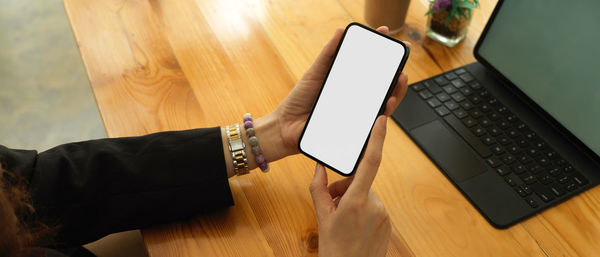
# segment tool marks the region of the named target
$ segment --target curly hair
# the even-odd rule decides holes
[[[27,183],[23,178],[11,172],[5,170],[0,157],[0,228],[0,257],[9,256],[21,256],[30,254],[28,248],[44,240],[50,235],[51,229],[39,221],[35,216],[35,210],[32,203],[30,195],[27,189]]]

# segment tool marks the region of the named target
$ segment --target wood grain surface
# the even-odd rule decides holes
[[[139,135],[160,131],[216,126],[239,122],[245,111],[260,116],[267,114],[285,97],[338,27],[344,27],[353,20],[363,23],[363,0],[112,0],[63,0],[107,133],[111,137]],[[394,122],[390,119],[381,168],[373,188],[386,207],[392,219],[393,233],[387,256],[597,256],[600,248],[600,191],[597,187],[506,230],[493,229],[487,222]],[[254,172],[249,175],[230,179],[235,205],[225,210],[184,221],[142,230],[150,256],[317,256],[317,226],[308,187],[314,170],[314,162],[298,154],[273,163],[269,174]],[[411,0],[405,28],[395,37],[412,43],[410,58],[404,70],[409,76],[409,82],[414,82],[474,61],[473,48],[495,4],[494,0],[481,1],[481,7],[475,11],[466,40],[450,49],[424,37],[428,0]],[[330,181],[338,179],[337,175],[329,173]]]

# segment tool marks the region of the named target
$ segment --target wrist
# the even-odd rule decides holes
[[[283,158],[290,154],[284,143],[282,139],[280,126],[277,117],[272,113],[254,120],[254,128],[256,136],[259,140],[259,144],[261,148],[266,161],[273,162]]]

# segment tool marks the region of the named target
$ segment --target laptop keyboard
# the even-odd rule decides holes
[[[572,165],[556,152],[541,138],[496,98],[492,95],[470,74],[465,69],[461,68],[428,80],[417,83],[410,86],[424,101],[478,153],[515,192],[532,208],[536,208],[540,205],[539,200],[550,203],[568,195],[576,189],[590,183],[587,179],[574,169]],[[534,198],[533,194],[538,195],[539,201]]]

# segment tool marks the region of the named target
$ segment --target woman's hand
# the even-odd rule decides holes
[[[339,180],[328,186],[327,177],[324,167],[318,163],[310,189],[317,217],[319,236],[319,256],[323,257],[340,256],[348,257],[357,256],[385,256],[391,233],[391,226],[389,218],[384,206],[370,188],[375,177],[380,163],[383,144],[386,132],[386,116],[380,116],[375,123],[364,155],[359,165],[355,176]]]
[[[333,38],[326,45],[310,68],[306,72],[290,93],[272,114],[276,118],[280,132],[283,154],[288,155],[299,153],[298,144],[299,138],[302,131],[319,92],[332,61],[337,47],[341,39],[344,30],[340,28],[335,31]],[[391,96],[387,102],[384,115],[390,116],[406,93],[407,86],[407,75],[402,73],[399,78],[396,86]],[[383,25],[376,30],[382,33],[388,33],[389,29]]]

